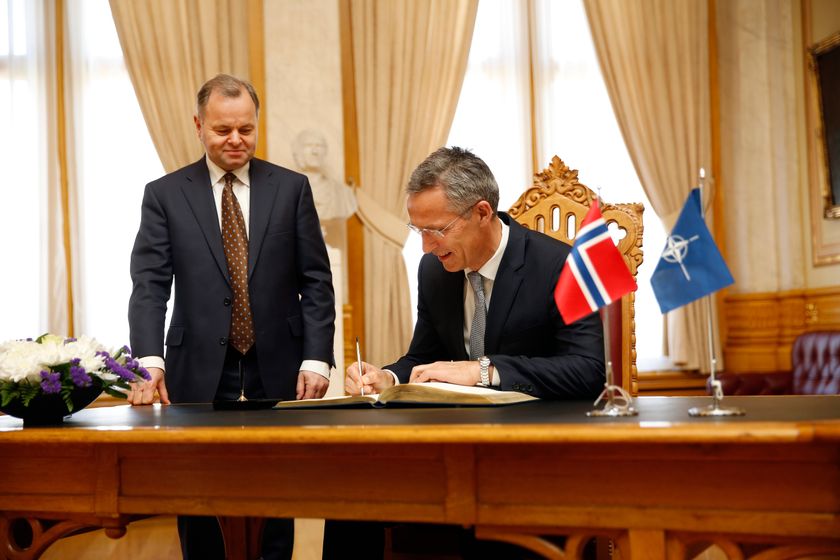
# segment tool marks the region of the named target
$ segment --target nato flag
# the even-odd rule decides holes
[[[734,280],[715,243],[702,217],[701,208],[700,189],[696,188],[691,191],[661,254],[660,259],[651,277],[651,282],[654,293],[663,314],[682,306],[731,284]]]

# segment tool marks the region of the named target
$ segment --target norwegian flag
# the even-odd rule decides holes
[[[570,324],[583,317],[635,290],[637,286],[621,255],[612,240],[596,199],[587,214],[576,237],[571,251],[562,270],[555,288],[554,296],[557,307],[566,324]]]

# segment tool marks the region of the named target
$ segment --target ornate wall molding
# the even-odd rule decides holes
[[[791,370],[790,353],[794,339],[804,332],[822,330],[840,330],[840,286],[823,288],[777,292],[727,295],[724,306],[727,328],[727,334],[723,349],[727,372],[735,373],[764,372]]]

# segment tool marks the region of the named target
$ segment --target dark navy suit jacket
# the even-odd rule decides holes
[[[502,389],[529,393],[542,398],[596,398],[604,386],[604,351],[602,326],[597,313],[570,325],[565,325],[554,302],[553,291],[570,247],[543,234],[526,229],[500,211],[499,217],[510,226],[509,239],[494,283],[488,311],[485,335],[485,350],[491,361],[499,370]],[[401,383],[408,382],[412,367],[430,362],[468,359],[464,344],[464,272],[446,272],[435,256],[427,253],[421,260],[418,273],[418,318],[408,353],[394,364],[384,367],[396,373]]]
[[[131,257],[132,293],[129,304],[130,341],[134,356],[164,356],[164,324],[166,307],[174,278],[174,308],[165,341],[166,383],[172,402],[208,402],[213,399],[221,376],[229,332],[233,297],[221,237],[221,231],[205,158],[146,185],[142,208],[141,222]],[[333,346],[335,313],[333,289],[329,262],[308,180],[302,175],[255,158],[250,163],[249,270],[249,291],[256,335],[255,346],[260,374],[268,398],[294,399],[298,370],[303,359],[320,360],[334,365]]]

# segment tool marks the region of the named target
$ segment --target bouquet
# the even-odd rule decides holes
[[[60,394],[69,412],[73,411],[72,393],[77,388],[96,386],[115,397],[126,398],[125,391],[131,382],[151,379],[149,373],[131,355],[127,345],[115,350],[109,350],[91,337],[67,338],[51,334],[44,334],[36,339],[14,340],[0,344],[0,406],[5,406],[14,401],[19,401],[25,408],[38,395]]]

